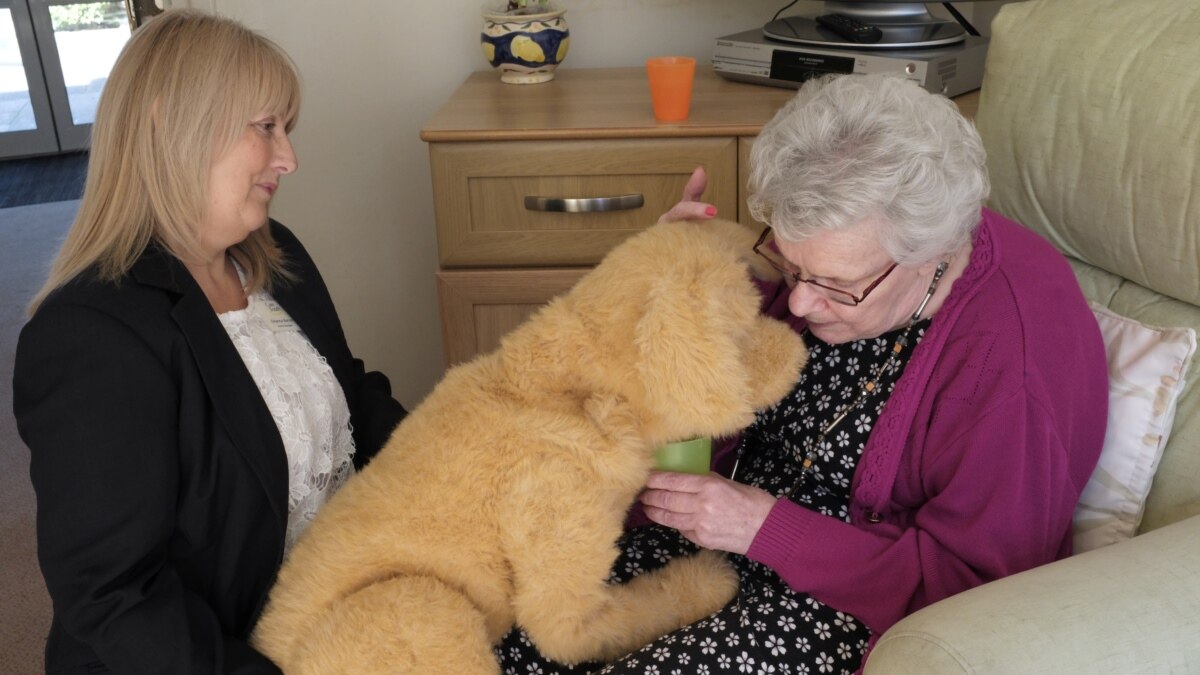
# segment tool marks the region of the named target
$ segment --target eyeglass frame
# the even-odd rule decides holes
[[[795,284],[803,283],[820,288],[833,294],[825,296],[833,301],[846,306],[857,306],[864,302],[870,293],[884,281],[898,265],[898,262],[894,262],[878,277],[863,290],[861,296],[857,296],[847,291],[827,286],[811,279],[804,279],[799,271],[785,268],[778,263],[760,249],[773,229],[768,225],[762,232],[753,246],[752,251],[761,257],[786,278],[790,278]]]

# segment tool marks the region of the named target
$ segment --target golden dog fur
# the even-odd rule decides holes
[[[617,247],[568,293],[550,303],[504,339],[499,349],[452,370],[398,428],[378,456],[330,500],[288,557],[254,636],[254,644],[290,674],[323,673],[498,673],[492,647],[515,623],[523,627],[546,656],[565,662],[614,659],[722,607],[736,592],[736,577],[722,555],[706,550],[620,585],[607,583],[625,517],[652,468],[655,446],[696,435],[727,435],[751,423],[754,411],[778,401],[790,390],[807,355],[801,339],[783,324],[759,315],[760,298],[747,268],[753,234],[737,224],[717,221],[703,224],[658,224]]]

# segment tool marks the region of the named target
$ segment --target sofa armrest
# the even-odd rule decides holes
[[[866,663],[865,675],[890,675],[956,673],[1067,673],[1198,672],[1200,664],[1200,546],[1200,515],[1137,537],[993,582],[940,601],[905,618],[882,636]]]

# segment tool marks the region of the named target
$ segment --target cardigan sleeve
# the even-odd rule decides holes
[[[881,515],[881,521],[848,523],[806,509],[786,499],[779,499],[748,551],[748,556],[775,569],[791,587],[861,619],[878,634],[910,612],[968,588],[1053,560],[1060,551],[1080,487],[1073,484],[1066,451],[1044,406],[1022,389],[1010,393],[981,412],[957,411],[973,418],[953,427],[959,430],[953,437],[936,440],[938,447],[917,452],[922,494],[909,505],[896,504],[895,512]]]
[[[14,406],[19,432],[31,451],[31,476],[37,499],[38,557],[59,624],[72,637],[87,644],[113,672],[164,673],[199,672],[278,673],[278,669],[242,641],[223,634],[214,611],[199,597],[187,589],[168,562],[168,547],[173,533],[180,470],[177,443],[179,398],[176,386],[162,363],[133,331],[109,315],[83,305],[45,304],[23,331],[18,346],[14,377]]]

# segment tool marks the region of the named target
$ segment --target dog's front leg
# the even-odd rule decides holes
[[[506,523],[505,550],[514,572],[514,616],[544,655],[564,663],[614,660],[661,636],[710,614],[725,604],[737,590],[736,575],[720,555],[709,551],[674,561],[662,569],[619,585],[606,583],[618,552],[617,546],[627,506],[634,496],[597,484],[590,472],[566,460],[541,462],[535,475],[514,489],[501,522]]]

